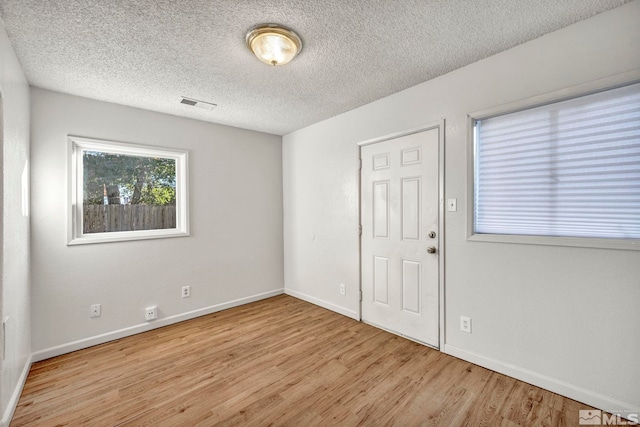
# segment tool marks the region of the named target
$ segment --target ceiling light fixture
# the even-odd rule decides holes
[[[246,43],[259,60],[270,65],[284,65],[291,61],[302,49],[302,44],[301,40],[297,34],[289,29],[276,24],[262,24],[252,28],[246,35]]]

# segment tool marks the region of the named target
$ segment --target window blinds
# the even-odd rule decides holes
[[[620,88],[490,118],[475,121],[475,174],[474,227],[475,233],[609,238],[640,238],[640,83]]]

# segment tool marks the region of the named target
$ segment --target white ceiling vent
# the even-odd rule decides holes
[[[184,95],[181,99],[180,103],[183,104],[200,108],[208,110],[213,110],[217,105],[218,104],[208,103],[210,102],[201,101],[190,98],[184,97]]]

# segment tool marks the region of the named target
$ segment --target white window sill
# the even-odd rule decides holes
[[[535,245],[577,247],[622,250],[640,250],[640,239],[617,239],[595,238],[565,237],[538,236],[516,235],[485,234],[472,234],[467,237],[467,241],[482,242]]]
[[[68,246],[89,244],[127,241],[165,238],[176,237],[182,237],[189,236],[189,232],[173,229],[168,230],[150,230],[114,232],[103,233],[85,234],[79,237],[73,239],[68,242]]]

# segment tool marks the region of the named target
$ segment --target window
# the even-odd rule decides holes
[[[574,238],[616,239],[621,243],[639,249],[640,240],[640,83],[510,113],[473,119],[474,165],[473,237],[483,241],[482,235],[523,236],[548,236],[573,239],[573,245],[583,246]],[[585,246],[599,246],[593,242]],[[533,243],[542,241],[528,240]]]
[[[71,215],[70,222],[69,245],[80,244],[184,236],[188,235],[187,168],[187,152],[176,150],[96,140],[70,136],[71,167],[70,192]]]

